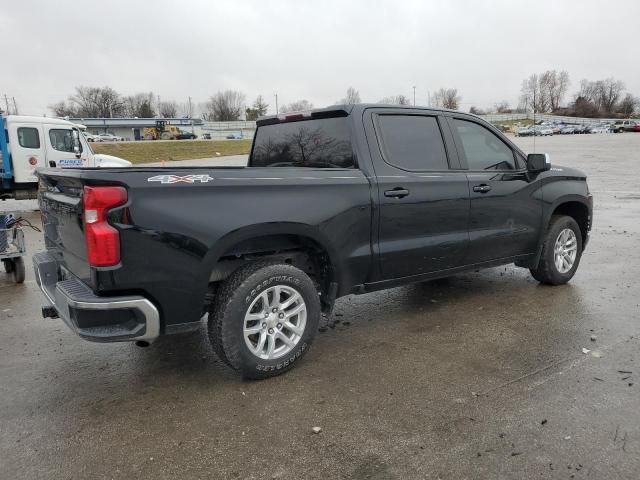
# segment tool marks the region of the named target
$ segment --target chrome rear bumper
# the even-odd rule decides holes
[[[141,296],[127,296],[107,297],[95,295],[87,285],[77,278],[60,279],[60,271],[58,263],[53,256],[46,252],[34,254],[33,259],[36,280],[49,305],[43,307],[43,316],[54,316],[53,311],[76,333],[83,338],[91,341],[102,342],[140,341],[151,342],[160,335],[160,320],[158,310],[151,301]]]

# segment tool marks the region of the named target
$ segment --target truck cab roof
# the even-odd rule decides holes
[[[357,111],[361,111],[370,108],[397,108],[420,111],[445,112],[475,116],[475,115],[453,110],[424,106],[403,105],[393,104],[364,103],[350,105],[344,104],[338,104],[322,108],[308,110],[283,113],[261,117],[257,121],[257,126],[267,125],[292,121],[340,116],[348,116]]]
[[[46,117],[35,116],[17,115],[9,115],[4,117],[5,122],[12,123],[14,122],[19,123],[49,124],[56,124],[69,126],[70,125],[77,125],[70,121],[58,118]]]

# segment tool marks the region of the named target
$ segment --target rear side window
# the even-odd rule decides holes
[[[455,119],[454,124],[462,145],[469,170],[515,170],[514,156],[513,151],[501,140],[492,132],[486,128],[473,122]]]
[[[29,148],[36,149],[40,148],[40,144],[39,133],[36,128],[24,127],[20,127],[17,129],[19,145],[24,148]]]
[[[322,168],[354,168],[354,159],[349,126],[346,116],[335,118],[316,119],[261,126],[257,129],[252,153],[249,163],[249,167],[299,167]]]
[[[445,170],[449,169],[444,143],[436,117],[415,115],[379,115],[377,119],[377,127],[385,160],[390,164],[405,170],[415,171],[432,170]]]
[[[72,153],[74,150],[73,132],[69,129],[50,129],[49,132],[49,136],[52,148],[59,151],[68,152]]]

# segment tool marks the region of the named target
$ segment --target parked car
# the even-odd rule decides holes
[[[101,133],[96,136],[100,139],[97,141],[108,142],[124,141],[124,138],[110,133]]]
[[[630,120],[619,120],[615,121],[611,128],[614,133],[621,133],[627,131],[636,131],[635,128],[638,121]]]
[[[89,142],[102,141],[96,137],[98,137],[99,136],[90,133],[90,132],[85,131],[83,132],[82,132],[87,141]]]
[[[574,134],[577,126],[569,125],[563,128],[560,133],[564,135],[569,134]]]
[[[181,139],[196,139],[197,137],[198,136],[190,132],[184,131],[180,131],[180,132],[176,137],[176,139],[180,140]]]
[[[244,137],[240,134],[230,133],[232,134],[229,134],[224,138],[229,139],[241,139]]]
[[[595,125],[590,125],[587,130],[587,133],[609,133],[610,129],[609,125],[593,124]]]
[[[534,134],[534,130],[532,128],[528,127],[521,127],[516,130],[515,135],[516,137],[520,137],[531,136]]]
[[[552,136],[553,134],[553,130],[550,126],[544,125],[540,125],[535,127],[534,128],[534,134],[537,136]]]
[[[136,341],[143,346],[163,335],[199,330],[207,319],[209,340],[220,359],[249,378],[267,378],[284,372],[295,366],[308,351],[317,332],[321,313],[329,314],[338,298],[505,264],[527,268],[538,282],[551,285],[567,284],[577,270],[591,230],[592,202],[584,172],[551,164],[548,154],[525,154],[503,134],[476,116],[444,110],[359,104],[259,119],[247,167],[172,167],[163,172],[156,168],[39,170],[39,201],[47,250],[34,256],[35,277],[46,298],[45,317],[60,317],[83,338],[96,341]]]
[[[575,128],[574,133],[577,134],[585,134],[587,129],[587,125],[577,125]]]
[[[556,123],[551,127],[554,135],[556,134],[560,134],[562,129],[564,128],[564,125],[559,123]]]
[[[201,138],[204,140],[211,140],[211,134],[209,133],[203,133]]]

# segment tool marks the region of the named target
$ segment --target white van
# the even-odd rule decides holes
[[[4,131],[4,135],[0,135],[0,164],[1,172],[0,197],[9,198],[35,198],[37,191],[37,178],[34,173],[37,168],[46,167],[75,168],[80,167],[127,167],[132,165],[129,161],[113,156],[94,153],[82,132],[86,128],[66,120],[44,117],[11,115],[4,117],[0,116],[0,132]]]

